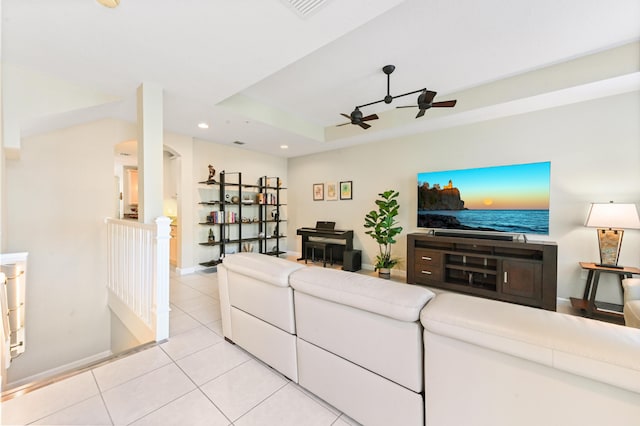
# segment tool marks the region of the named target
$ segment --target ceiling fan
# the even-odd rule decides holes
[[[343,113],[339,114],[350,120],[350,122],[344,123],[337,125],[337,127],[346,125],[351,124],[358,125],[365,130],[371,127],[369,124],[365,123],[365,121],[375,120],[379,118],[376,114],[372,114],[365,117],[364,116],[357,106],[354,111],[349,115]]]
[[[403,106],[399,106],[395,108],[409,108],[418,107],[419,111],[415,118],[422,117],[425,113],[427,109],[438,107],[455,107],[457,100],[453,100],[437,102],[432,102],[438,92],[435,92],[424,89],[418,97],[417,101],[417,105]]]
[[[340,114],[351,121],[336,125],[341,126],[349,124],[357,125],[366,130],[371,127],[366,121],[375,120],[379,118],[375,113],[364,117],[360,108],[383,102],[389,104],[396,98],[402,97],[420,92],[418,98],[417,105],[405,106],[401,106],[397,108],[418,107],[419,111],[415,118],[422,117],[427,109],[434,107],[454,107],[457,101],[453,100],[433,103],[433,100],[437,93],[432,91],[428,91],[426,88],[420,89],[394,96],[390,95],[390,76],[395,69],[395,65],[386,65],[381,69],[387,76],[387,94],[383,99],[365,104],[356,106],[353,112],[349,115],[342,113]]]

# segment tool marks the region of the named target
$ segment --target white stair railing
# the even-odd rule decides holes
[[[165,216],[155,219],[155,224],[145,224],[129,220],[106,219],[108,234],[108,276],[109,306],[136,338],[142,343],[154,340],[159,341],[167,339],[169,335],[169,258],[170,219]]]
[[[10,254],[0,254],[0,311],[2,319],[0,330],[0,388],[5,387],[7,376],[6,371],[10,366],[11,361],[26,351],[25,339],[26,273],[28,253],[12,253]]]

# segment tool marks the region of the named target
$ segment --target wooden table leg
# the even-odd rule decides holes
[[[589,270],[585,285],[583,300],[589,300],[591,287],[593,278],[593,274],[594,272],[593,270]]]
[[[595,271],[592,278],[591,289],[591,293],[589,297],[589,302],[587,306],[587,312],[589,317],[592,317],[593,313],[596,309],[595,303],[600,274],[600,271]]]

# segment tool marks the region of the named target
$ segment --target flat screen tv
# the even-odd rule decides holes
[[[473,231],[484,231],[488,233],[549,234],[550,162],[533,163],[456,170],[425,172],[417,174],[418,189],[417,216],[417,227],[422,228]]]

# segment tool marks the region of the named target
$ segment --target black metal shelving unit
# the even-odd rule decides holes
[[[282,192],[287,188],[282,188],[280,178],[264,176],[260,178],[258,184],[245,184],[242,180],[242,173],[222,171],[219,175],[219,181],[213,180],[202,181],[198,184],[218,187],[217,199],[205,200],[198,203],[202,206],[210,206],[214,209],[203,216],[204,220],[198,224],[209,227],[210,231],[214,230],[214,241],[199,242],[201,246],[217,247],[217,253],[212,254],[213,259],[199,264],[206,267],[213,267],[219,264],[226,253],[243,251],[248,248],[245,244],[257,243],[257,248],[259,253],[278,256],[285,253],[281,250],[280,243],[286,236],[281,230],[281,225],[284,221],[282,207],[286,205],[281,202]],[[243,211],[251,215],[244,217]],[[238,177],[231,181],[230,177]],[[276,184],[270,185],[271,181]]]

